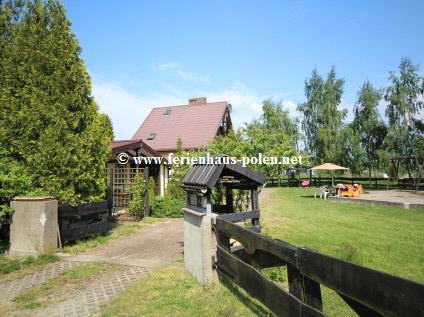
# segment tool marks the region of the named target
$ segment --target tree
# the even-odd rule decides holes
[[[2,107],[0,114],[0,138],[13,159],[21,163],[34,182],[34,186],[42,188],[59,199],[61,203],[76,203],[101,199],[104,194],[106,186],[104,175],[104,167],[110,155],[108,144],[113,138],[111,123],[106,115],[98,113],[98,108],[91,94],[91,83],[83,61],[80,57],[81,48],[70,28],[71,22],[67,19],[64,5],[52,0],[27,2],[20,21],[12,21],[11,10],[4,6],[0,8],[1,16],[0,46],[2,62],[0,66],[0,100]]]
[[[414,65],[411,58],[403,57],[399,67],[399,75],[395,72],[391,70],[389,78],[392,84],[386,89],[384,97],[388,104],[386,110],[386,114],[389,124],[389,129],[388,142],[393,154],[401,156],[420,155],[424,155],[424,123],[418,116],[424,105],[422,99],[424,84],[423,77],[418,75],[419,65]]]
[[[216,137],[213,144],[208,147],[208,151],[212,154],[225,154],[230,156],[239,158],[244,157],[257,157],[260,152],[265,157],[282,157],[297,156],[295,145],[299,137],[297,129],[297,120],[290,117],[288,111],[283,109],[281,102],[276,102],[271,99],[265,99],[263,102],[263,113],[260,118],[249,123],[245,123],[244,126],[235,131],[232,130],[226,137]],[[280,176],[282,171],[285,167],[281,164],[265,165],[250,165],[251,168],[261,171],[268,177],[276,177]]]
[[[355,104],[354,108],[353,135],[358,135],[362,154],[357,160],[360,160],[363,167],[367,169],[371,186],[371,171],[379,166],[379,151],[382,149],[387,132],[387,127],[382,119],[378,110],[378,105],[383,95],[383,90],[374,88],[370,81],[365,81],[363,85],[359,90],[357,94],[357,101]]]
[[[260,122],[265,129],[272,133],[281,130],[292,139],[291,144],[297,149],[300,136],[299,129],[299,119],[290,117],[289,111],[287,109],[283,109],[282,102],[277,102],[270,98],[263,100],[263,107],[262,105],[263,114],[261,115]]]
[[[302,127],[306,137],[306,148],[313,157],[316,164],[324,163],[326,161],[343,163],[343,153],[340,152],[339,142],[341,141],[340,134],[343,128],[343,121],[347,114],[347,110],[338,110],[343,92],[344,80],[337,77],[335,67],[332,67],[325,81],[318,73],[316,69],[312,70],[311,78],[305,81],[305,95],[308,100],[298,106],[298,110],[303,114],[302,123]]]

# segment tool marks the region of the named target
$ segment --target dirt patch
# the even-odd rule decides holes
[[[271,193],[272,193],[277,189],[275,188],[263,188],[259,195],[259,203],[261,204],[265,202],[269,197]]]

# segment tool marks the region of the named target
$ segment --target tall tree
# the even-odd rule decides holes
[[[318,164],[326,161],[343,163],[343,156],[340,152],[339,142],[341,141],[340,134],[343,128],[343,121],[347,114],[347,109],[338,110],[342,95],[345,80],[337,77],[335,67],[332,67],[325,81],[318,73],[316,69],[313,70],[310,78],[305,81],[305,94],[307,101],[299,105],[298,110],[303,114],[302,127],[306,136],[306,149],[313,156],[313,160]]]
[[[395,72],[391,70],[389,78],[391,85],[386,90],[384,98],[388,103],[386,110],[386,114],[389,124],[389,128],[388,143],[394,154],[402,156],[417,155],[424,155],[424,122],[419,118],[419,114],[423,107],[423,77],[418,75],[419,65],[415,65],[410,58],[403,57],[399,67],[399,75]]]
[[[284,109],[281,101],[277,102],[270,98],[263,100],[263,105],[262,107],[263,113],[260,118],[260,122],[265,129],[271,132],[276,130],[281,129],[292,139],[292,145],[297,149],[300,136],[299,129],[299,118],[291,117],[288,109]]]
[[[387,127],[382,119],[378,110],[378,105],[383,96],[383,90],[374,88],[370,81],[365,81],[362,87],[358,90],[357,99],[354,108],[353,134],[359,136],[359,140],[362,152],[360,157],[356,159],[361,161],[363,167],[367,169],[371,185],[371,171],[379,166],[379,152],[382,148],[387,132]]]
[[[108,116],[98,114],[98,108],[91,94],[91,83],[84,62],[80,57],[81,49],[75,36],[70,29],[71,22],[66,18],[66,10],[61,3],[52,0],[28,2],[19,21],[12,21],[10,9],[2,8],[0,19],[8,22],[1,30],[2,61],[0,68],[0,100],[2,107],[0,114],[0,137],[8,151],[15,160],[21,163],[32,177],[35,186],[40,187],[56,197],[62,202],[74,203],[99,199],[105,192],[104,167],[109,155],[108,144],[113,137],[111,123]]]

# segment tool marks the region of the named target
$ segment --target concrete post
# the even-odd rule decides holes
[[[10,228],[10,254],[23,256],[34,255],[41,253],[51,252],[56,250],[58,246],[58,204],[57,200],[52,200],[52,197],[17,197],[11,202],[11,206],[14,211]]]
[[[216,251],[217,247],[215,234],[212,230],[212,219],[216,217],[216,214],[209,214],[199,213],[184,207],[184,256],[185,268],[190,274],[196,278],[198,282],[204,285],[209,284],[218,280],[218,276],[216,270],[212,268],[212,257],[216,255]]]

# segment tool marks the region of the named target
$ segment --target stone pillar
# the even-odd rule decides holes
[[[211,220],[216,217],[216,214],[210,214],[200,213],[184,207],[184,256],[185,268],[190,274],[196,278],[198,282],[204,285],[209,284],[218,280],[218,276],[216,270],[212,268],[212,257],[216,255],[216,251],[217,247],[215,234],[212,229],[212,224]]]
[[[14,211],[10,228],[10,254],[24,256],[55,251],[58,246],[58,202],[50,197],[17,197],[11,202],[11,206]]]

